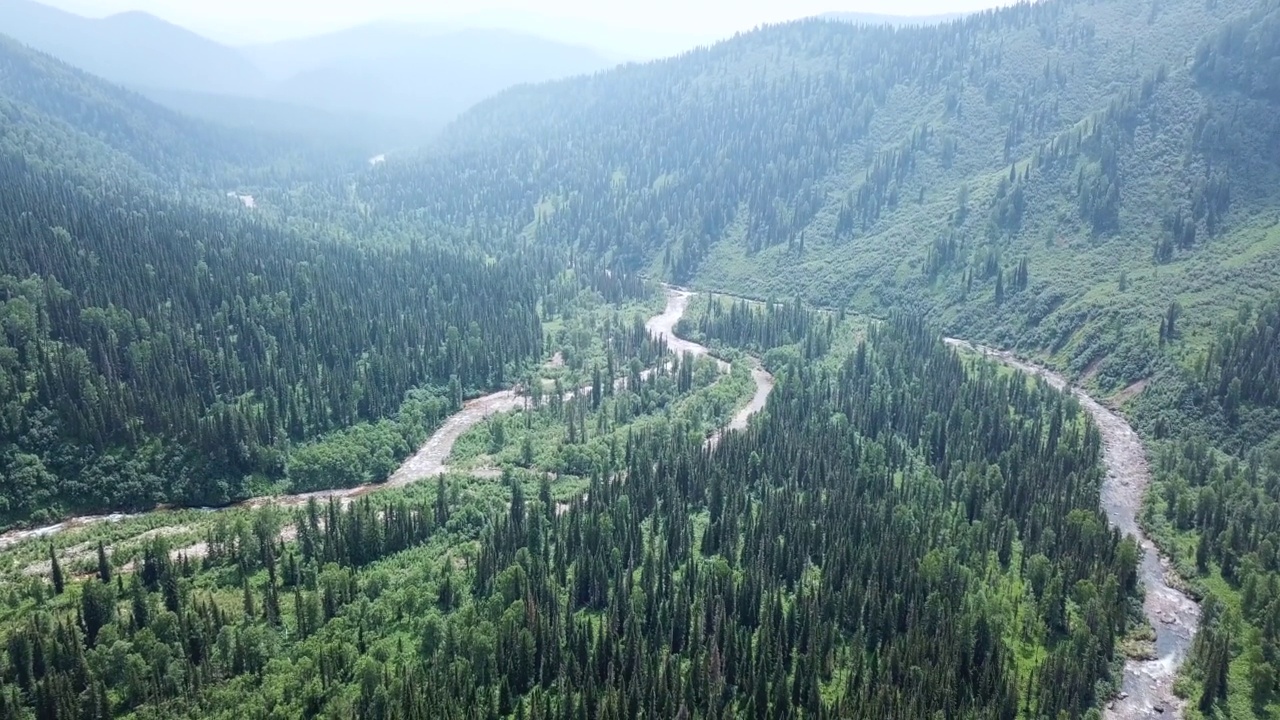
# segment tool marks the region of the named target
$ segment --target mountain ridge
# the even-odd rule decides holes
[[[254,92],[260,89],[261,80],[254,66],[237,52],[191,31],[144,12],[127,12],[100,19],[87,18],[29,0],[3,0],[0,4],[0,27],[4,33],[35,48],[115,82],[132,85],[222,93]]]
[[[27,45],[182,111],[207,119],[278,132],[303,132],[320,141],[350,133],[367,152],[426,142],[440,128],[471,105],[507,87],[597,71],[615,64],[597,51],[511,30],[475,29],[436,34],[421,28],[400,29],[377,23],[324,35],[262,46],[228,47],[142,11],[125,12],[98,19],[88,18],[28,0],[0,1],[0,30]],[[218,105],[217,98],[229,98],[237,113]]]

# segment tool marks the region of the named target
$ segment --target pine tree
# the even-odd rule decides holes
[[[54,589],[56,595],[60,595],[64,592],[65,580],[54,546],[50,543],[49,548],[49,555],[51,566],[51,576]]]
[[[98,571],[98,577],[102,583],[110,583],[112,575],[111,568],[103,543],[99,540],[97,549]]]

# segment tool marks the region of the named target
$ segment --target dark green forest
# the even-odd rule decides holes
[[[396,418],[391,435],[373,439],[386,454],[377,471],[349,473],[338,485],[381,479],[467,396],[509,384],[542,355],[544,339],[539,304],[564,266],[563,256],[552,248],[514,250],[495,261],[423,238],[358,246],[213,204],[195,192],[189,200],[155,188],[144,178],[99,174],[111,157],[89,155],[74,162],[43,155],[41,142],[64,142],[66,151],[117,149],[146,164],[183,163],[183,155],[160,135],[141,133],[165,121],[188,123],[29,53],[6,46],[4,83],[19,112],[59,112],[67,124],[95,117],[116,132],[95,143],[60,134],[61,122],[6,124],[0,202],[0,408],[0,463],[6,482],[0,489],[0,519],[36,519],[72,509],[145,508],[159,503],[220,504],[260,492],[283,479],[291,445],[361,423]],[[643,291],[588,267],[578,274],[578,284],[600,287],[614,302]],[[194,152],[214,140],[197,133],[184,137]],[[247,161],[239,148],[226,161]]]
[[[1202,605],[1203,623],[1177,685],[1190,717],[1268,718],[1280,711],[1280,214],[1280,4],[1271,0],[1043,0],[915,28],[805,20],[769,26],[668,59],[508,91],[476,105],[430,146],[373,163],[303,139],[194,120],[0,37],[0,527],[32,526],[87,512],[180,508],[0,546],[0,719],[227,717],[437,718],[1097,718],[1151,630],[1142,614],[1138,542],[1111,529],[1099,507],[1103,437],[1077,401],[1041,382],[946,348],[945,335],[1012,350],[1059,371],[1128,418],[1143,437],[1153,476],[1140,521]],[[518,401],[460,433],[443,476],[351,500],[196,513],[257,497],[382,483],[471,399],[508,388]],[[661,308],[659,280],[700,290],[676,329],[727,362],[672,356],[643,324]],[[748,401],[760,366],[777,385],[746,429],[706,442]]]
[[[770,302],[762,306],[745,300],[734,301],[727,307],[712,297],[704,312],[682,320],[677,329],[680,335],[765,355],[766,365],[775,365],[770,359],[778,356],[768,352],[786,346],[797,346],[805,360],[813,360],[826,354],[832,346],[835,322],[845,320],[844,316],[822,316],[805,307],[799,298],[787,303]]]
[[[895,317],[833,366],[787,365],[763,422],[709,453],[671,427],[628,435],[617,470],[595,475],[584,498],[558,513],[547,483],[508,476],[509,502],[453,501],[445,481],[406,498],[311,505],[288,517],[270,509],[211,529],[204,560],[172,559],[167,540],[152,539],[128,578],[103,554],[96,575],[31,586],[7,644],[5,717],[40,716],[233,717],[247,705],[274,716],[459,717],[1077,717],[1091,711],[1112,671],[1112,651],[1129,626],[1136,581],[1137,545],[1108,528],[1097,507],[1100,439],[1074,400],[1024,377],[964,363],[919,321]],[[296,525],[296,541],[278,540],[281,524]]]
[[[1259,308],[1243,307],[1237,317],[1226,323],[1197,364],[1197,380],[1184,385],[1183,401],[1190,406],[1180,412],[1163,411],[1156,424],[1191,417],[1176,433],[1173,425],[1158,428],[1170,438],[1160,443],[1156,463],[1156,484],[1148,494],[1145,522],[1203,601],[1205,622],[1194,649],[1190,692],[1207,716],[1225,705],[1236,716],[1268,717],[1280,693],[1277,587],[1280,571],[1280,443],[1275,440],[1278,413],[1276,365],[1280,304],[1274,297]]]
[[[141,506],[163,500],[213,504],[244,496],[247,477],[280,477],[287,443],[396,413],[412,388],[433,387],[455,407],[466,392],[499,386],[541,352],[542,332],[536,309],[539,279],[555,274],[552,255],[513,255],[493,265],[420,243],[406,249],[362,249],[343,244],[302,240],[251,219],[124,194],[88,193],[15,160],[4,164],[2,279],[4,343],[0,396],[5,408],[0,429],[6,473],[12,481],[5,494],[8,512],[18,516],[73,497],[86,506]],[[410,429],[420,441],[429,426]]]

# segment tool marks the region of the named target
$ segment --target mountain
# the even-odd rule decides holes
[[[127,86],[224,94],[245,94],[262,90],[262,78],[253,64],[236,51],[146,13],[130,12],[95,20],[27,0],[0,0],[0,32],[76,66],[89,70],[102,77]]]
[[[369,152],[385,150],[389,142],[420,143],[427,135],[389,126],[387,122],[358,116],[340,117],[311,108],[267,100],[268,84],[256,66],[235,50],[144,13],[131,12],[94,20],[27,0],[0,0],[0,27],[4,33],[25,44],[93,74],[120,84],[178,112],[237,128],[302,137]]]
[[[79,168],[93,174],[170,191],[177,185],[219,191],[232,180],[280,178],[288,172],[304,172],[359,161],[357,155],[346,155],[295,138],[231,129],[180,114],[117,85],[109,83],[0,35],[0,106],[6,119],[6,140],[12,151],[40,164],[64,172]]]
[[[17,40],[180,111],[235,127],[303,136],[311,140],[373,152],[424,143],[444,125],[476,102],[510,87],[598,71],[617,64],[596,51],[522,33],[500,30],[463,29],[446,32],[426,26],[381,23],[321,36],[245,48],[227,47],[146,13],[130,12],[95,20],[27,0],[0,0],[0,30]]]
[[[915,16],[904,16],[885,14],[854,12],[829,12],[816,16],[821,19],[859,25],[881,25],[897,27],[902,27],[918,25],[935,25],[965,17],[963,13],[951,13]]]
[[[286,161],[258,209],[213,203],[203,188],[205,165],[234,180],[240,133],[208,134],[206,127],[9,41],[0,44],[0,238],[0,522],[60,520],[73,510],[226,503],[248,496],[380,482],[417,446],[451,453],[449,474],[379,493],[303,497],[216,512],[162,510],[109,523],[84,520],[2,537],[0,575],[11,597],[0,623],[0,718],[482,717],[753,717],[934,718],[1090,717],[1102,702],[1139,600],[1137,543],[1110,530],[1099,504],[1101,441],[1073,398],[1021,376],[963,360],[921,319],[901,316],[873,327],[789,302],[731,313],[701,329],[716,342],[752,337],[780,382],[751,427],[707,440],[772,378],[753,358],[675,357],[643,320],[657,289],[550,235],[496,203],[519,167],[477,166],[442,189],[467,216],[453,235],[431,232],[437,208],[385,210],[424,188],[371,183],[385,167],[293,177]],[[540,159],[552,169],[577,150],[569,134]],[[565,184],[534,210],[557,214],[576,191]],[[511,389],[463,407],[465,396],[513,384],[540,390]],[[669,86],[670,117],[696,110]],[[738,131],[733,123],[703,128],[708,142]],[[614,167],[611,178],[624,202],[628,167]],[[628,159],[640,169],[654,149],[635,146]],[[466,473],[463,458],[502,471]],[[457,203],[478,182],[494,189]],[[745,107],[714,110],[753,121]],[[495,402],[513,411],[483,419]]]
[[[338,182],[365,157],[342,162],[304,144],[220,127],[186,117],[0,36],[0,325],[0,519],[0,523],[37,520],[81,508],[148,507],[158,502],[225,503],[283,479],[287,445],[367,422],[387,421],[375,433],[386,459],[369,472],[380,479],[452,401],[448,397],[406,396],[410,388],[486,388],[501,381],[502,372],[540,354],[542,336],[532,298],[537,284],[564,264],[547,256],[508,254],[496,262],[432,244],[349,242],[317,212],[291,201],[291,192],[312,183]],[[267,192],[253,208],[225,194],[260,186]],[[411,428],[393,424],[402,404],[417,418]],[[463,349],[457,328],[469,329]]]
[[[396,156],[363,179],[360,195],[384,216],[452,223],[480,236],[509,234],[699,288],[766,299],[787,298],[889,318],[922,317],[950,334],[1035,357],[1128,414],[1144,441],[1154,477],[1140,520],[1205,610],[1180,683],[1191,694],[1186,718],[1273,718],[1280,695],[1275,662],[1280,502],[1280,351],[1280,4],[1274,0],[1160,0],[1137,7],[1126,0],[1044,0],[928,26],[899,27],[811,20],[763,28],[668,60],[503,93],[473,108],[445,131],[437,147],[414,156]],[[1147,466],[1139,456],[1116,470],[1141,479]],[[841,372],[858,374],[859,358]]]
[[[1156,370],[1137,358],[1158,356],[1159,319],[1176,299],[1184,309],[1178,328],[1190,351],[1243,302],[1279,285],[1271,208],[1278,204],[1275,118],[1265,24],[1245,32],[1228,23],[1248,16],[1256,2],[1166,0],[1137,15],[1122,2],[1027,4],[927,27],[858,26],[814,20],[769,27],[681,57],[541,86],[514,89],[477,106],[446,131],[438,149],[391,164],[371,180],[370,196],[395,183],[397,205],[416,202],[460,223],[477,197],[535,226],[535,232],[695,286],[781,296],[800,294],[814,302],[874,311],[904,306],[928,313],[954,333],[1010,347],[1047,351],[1080,373],[1090,366],[1108,387],[1123,387]],[[1238,44],[1249,51],[1246,57],[1221,55]],[[1239,257],[1252,257],[1244,274],[1233,266]]]
[[[427,27],[374,24],[322,36],[242,49],[274,83],[270,95],[274,99],[343,114],[360,114],[392,119],[415,119],[437,129],[476,102],[512,86],[595,72],[615,64],[595,51],[509,31],[473,29],[437,34]]]
[[[1262,720],[1280,711],[1280,215],[1280,1],[1241,0],[1044,0],[928,26],[810,20],[762,28],[674,58],[510,89],[469,109],[427,150],[343,165],[303,142],[196,121],[6,39],[0,48],[0,523],[62,520],[71,511],[203,503],[380,481],[435,430],[451,449],[450,472],[409,487],[216,513],[158,512],[113,523],[70,522],[1,540],[0,579],[11,591],[0,629],[0,718],[481,717],[1100,718],[1122,681],[1137,714]],[[669,312],[690,303],[678,329],[725,349],[727,370],[648,333],[645,274],[763,300],[670,296]],[[948,347],[943,332],[1031,354],[1129,415],[1143,438],[1089,400]],[[773,392],[743,430],[708,438],[755,386]],[[1200,618],[1172,588],[1171,571],[1203,602]],[[465,396],[500,389],[505,415]],[[1174,702],[1167,670],[1186,659]],[[220,193],[257,192],[256,208]]]

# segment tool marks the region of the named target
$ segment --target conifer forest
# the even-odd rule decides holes
[[[1067,720],[1271,720],[1280,717],[1280,3],[1275,0],[1041,0],[926,22],[894,23],[819,17],[769,24],[677,55],[505,90],[469,108],[432,138],[368,157],[372,120],[346,141],[266,122],[231,125],[191,110],[222,101],[190,95],[179,110],[143,89],[0,34],[0,720],[218,719],[447,720]]]

